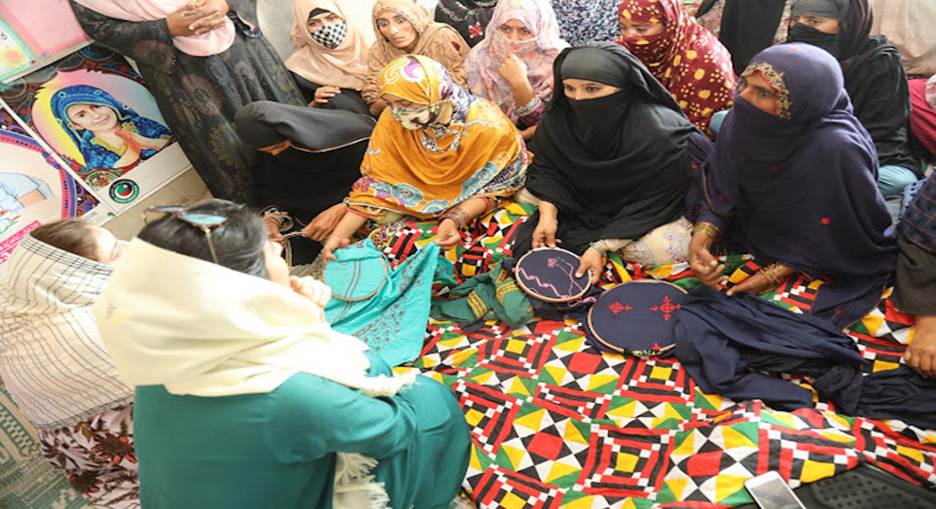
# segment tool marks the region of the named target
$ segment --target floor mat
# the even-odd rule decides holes
[[[473,434],[473,447],[466,484],[480,508],[572,508],[729,507],[753,502],[742,485],[746,479],[776,469],[794,488],[871,463],[916,485],[936,485],[936,431],[920,430],[896,421],[883,422],[838,415],[827,403],[793,412],[774,411],[758,401],[738,402],[702,393],[675,360],[648,360],[600,353],[586,344],[579,322],[539,321],[513,331],[493,321],[472,332],[448,322],[433,322],[428,327],[423,352],[413,366],[454,389]],[[465,245],[449,252],[453,282],[440,281],[437,290],[486,269],[509,252],[510,235],[528,210],[515,204],[484,218],[465,237]],[[895,310],[886,292],[880,306],[850,330],[861,352],[875,372],[896,367],[912,334],[912,318]],[[687,286],[699,284],[685,266],[639,267],[612,259],[604,276],[606,286],[633,279],[656,278]],[[431,240],[431,224],[409,222],[386,228],[380,233],[387,255],[401,260]],[[794,277],[773,292],[761,296],[799,313],[808,309],[822,283]],[[736,277],[757,263],[742,256],[727,259]]]

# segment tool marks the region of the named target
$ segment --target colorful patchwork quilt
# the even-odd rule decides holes
[[[885,422],[841,415],[826,403],[793,412],[774,411],[759,401],[737,402],[702,392],[676,361],[604,354],[586,344],[581,323],[539,320],[514,331],[493,320],[467,331],[449,322],[430,322],[421,356],[411,366],[450,386],[458,397],[474,439],[466,485],[480,508],[705,508],[728,507],[753,502],[743,487],[744,480],[770,470],[778,471],[793,487],[835,475],[869,462],[912,483],[929,487],[936,485],[936,430],[921,430],[897,421]],[[512,233],[532,209],[510,203],[481,220],[464,236],[466,244],[445,254],[452,270],[439,272],[435,289],[438,294],[509,256]],[[913,333],[912,318],[895,309],[886,291],[879,307],[849,330],[872,371],[896,368]],[[380,227],[371,237],[396,264],[433,239],[432,223],[403,222]],[[651,267],[636,266],[612,257],[603,278],[604,286],[650,277],[688,287],[700,284],[685,264]],[[799,313],[809,310],[823,282],[795,276],[763,297]],[[736,256],[727,258],[731,279],[736,282],[757,270],[757,260]],[[809,380],[792,379],[807,386]]]

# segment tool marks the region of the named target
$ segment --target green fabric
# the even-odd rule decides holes
[[[171,395],[161,386],[137,386],[135,409],[135,440],[140,463],[141,496],[145,509],[300,509],[330,509],[336,451],[360,453],[380,460],[375,475],[385,486],[394,508],[448,508],[463,479],[467,467],[470,439],[463,415],[449,388],[422,376],[415,385],[391,399],[374,399],[341,385],[307,374],[296,374],[271,393],[213,398]],[[388,366],[375,355],[368,352],[372,365],[371,374],[390,374]]]
[[[429,316],[433,279],[439,259],[439,247],[435,244],[430,244],[389,272],[384,283],[373,297],[355,302],[346,302],[333,297],[325,307],[326,318],[335,330],[357,337],[363,341],[387,363],[394,366],[416,359],[421,351]],[[364,291],[363,297],[370,293],[368,283],[373,284],[389,264],[385,257],[373,244],[369,238],[361,243],[335,252],[337,259],[329,262],[325,270],[325,282],[352,298],[359,298],[358,287]]]
[[[70,509],[89,508],[84,498],[71,487],[62,471],[54,467],[42,456],[34,428],[11,400],[4,387],[0,383],[0,509]]]
[[[431,316],[438,320],[447,320],[462,323],[472,323],[482,319],[499,319],[512,328],[522,327],[533,319],[534,313],[532,305],[525,294],[517,287],[511,273],[498,263],[491,271],[471,278],[451,291],[451,296],[456,298],[445,301],[437,301],[433,304]]]

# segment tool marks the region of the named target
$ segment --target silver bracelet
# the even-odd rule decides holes
[[[590,242],[589,247],[599,253],[603,258],[607,257],[607,248],[603,245],[603,241]]]
[[[542,104],[542,100],[538,96],[534,96],[529,102],[515,110],[515,114],[519,117],[523,117],[528,115],[532,113]]]

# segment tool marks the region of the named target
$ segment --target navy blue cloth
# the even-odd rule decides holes
[[[703,286],[691,290],[680,312],[676,314],[675,341],[675,356],[704,392],[722,395],[737,401],[759,399],[778,409],[788,411],[812,406],[812,392],[795,384],[764,373],[784,373],[810,377],[821,399],[832,402],[840,413],[878,419],[897,419],[927,429],[936,429],[936,380],[928,380],[905,368],[864,376],[862,370],[865,364],[853,340],[828,321],[807,315],[798,315],[751,295],[743,294],[730,298],[708,287]]]
[[[828,281],[820,292],[814,314],[832,319],[841,326],[861,318],[880,298],[883,288],[896,263],[897,248],[894,228],[884,200],[877,188],[878,160],[871,137],[853,113],[838,62],[825,51],[806,44],[777,45],[758,54],[750,64],[776,82],[783,105],[780,117],[759,110],[739,94],[721,129],[713,151],[704,167],[700,220],[711,222],[721,229],[731,243],[767,262],[780,262],[811,277]]]
[[[674,345],[674,330],[677,316],[686,297],[686,291],[672,284],[653,280],[639,280],[619,285],[603,293],[588,313],[585,325],[586,339],[593,346],[601,350],[635,355],[641,357],[657,356],[668,353]]]

